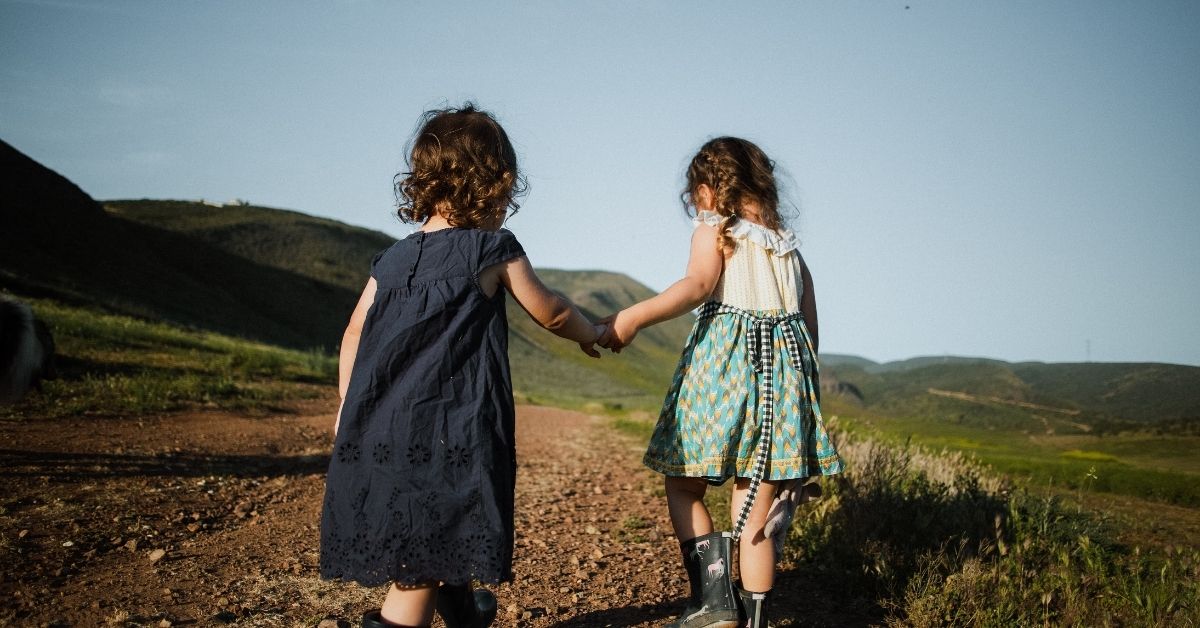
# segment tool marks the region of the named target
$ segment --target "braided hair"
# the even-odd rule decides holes
[[[735,245],[727,230],[743,217],[748,203],[757,207],[756,219],[767,228],[778,229],[784,225],[779,212],[779,193],[775,175],[775,164],[757,145],[747,140],[726,136],[713,139],[704,144],[690,162],[687,172],[686,186],[680,198],[690,216],[696,205],[696,194],[700,185],[706,185],[713,191],[713,211],[723,218],[719,226],[718,247],[728,255],[732,253]]]

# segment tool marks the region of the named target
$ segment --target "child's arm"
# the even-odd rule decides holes
[[[377,288],[376,280],[372,276],[368,281],[352,314],[342,339],[339,357],[339,396],[341,400],[333,430],[335,436],[340,424],[340,419],[360,339],[362,327],[367,313],[373,303]]]
[[[812,277],[807,266],[801,256],[800,261],[802,274],[803,292],[801,299],[800,308],[804,318],[805,327],[808,331],[812,341],[813,352],[818,353],[818,324],[816,303]]]
[[[599,353],[590,346],[601,337],[604,328],[588,320],[571,301],[551,291],[536,274],[527,257],[523,256],[499,264],[499,280],[535,322],[556,335],[577,342],[591,357],[599,357]]]
[[[611,337],[606,347],[615,351],[629,344],[641,329],[679,316],[696,308],[707,300],[713,291],[723,271],[724,257],[717,245],[718,227],[700,223],[693,232],[690,255],[685,276],[657,295],[623,310],[611,318]]]

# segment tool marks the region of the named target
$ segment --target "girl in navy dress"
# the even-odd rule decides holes
[[[507,350],[506,291],[543,327],[598,357],[593,345],[605,328],[590,323],[571,302],[551,291],[539,280],[516,237],[500,227],[523,187],[513,146],[493,116],[468,104],[462,108],[428,112],[413,142],[408,172],[396,176],[400,218],[421,227],[375,257],[368,281],[343,337],[338,388],[342,398],[321,519],[321,577],[354,580],[368,586],[392,583],[381,609],[365,614],[362,626],[430,626],[435,607],[449,628],[488,626],[495,616],[496,600],[486,589],[471,590],[473,580],[495,584],[512,578],[514,477],[514,408]]]

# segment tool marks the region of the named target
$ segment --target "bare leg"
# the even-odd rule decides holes
[[[381,615],[386,621],[406,626],[429,626],[432,622],[438,588],[437,583],[426,583],[417,585],[401,585],[393,584],[389,589],[381,610]]]
[[[668,477],[664,480],[670,517],[677,538],[681,543],[712,532],[713,528],[711,517],[702,501],[707,488],[707,482],[700,478]]]
[[[739,540],[739,565],[743,588],[748,591],[763,592],[770,590],[773,586],[775,573],[775,557],[772,540],[764,536],[764,528],[772,502],[777,492],[778,482],[764,480],[759,485],[756,498]],[[737,478],[731,502],[731,520],[735,522],[748,493],[750,478]]]

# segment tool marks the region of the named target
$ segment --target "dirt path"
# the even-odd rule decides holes
[[[382,599],[382,590],[325,582],[317,577],[319,513],[329,444],[330,402],[308,405],[298,413],[254,418],[208,412],[136,419],[78,419],[0,423],[0,599],[0,623],[7,625],[221,625],[315,626],[324,619],[354,620]],[[499,587],[500,613],[496,626],[658,626],[680,609],[685,586],[657,477],[639,467],[642,445],[608,428],[606,419],[551,408],[518,408],[518,452],[516,581]],[[806,583],[785,577],[780,588],[802,588]],[[782,605],[784,614],[803,602],[797,598]],[[831,617],[808,619],[827,626]]]

